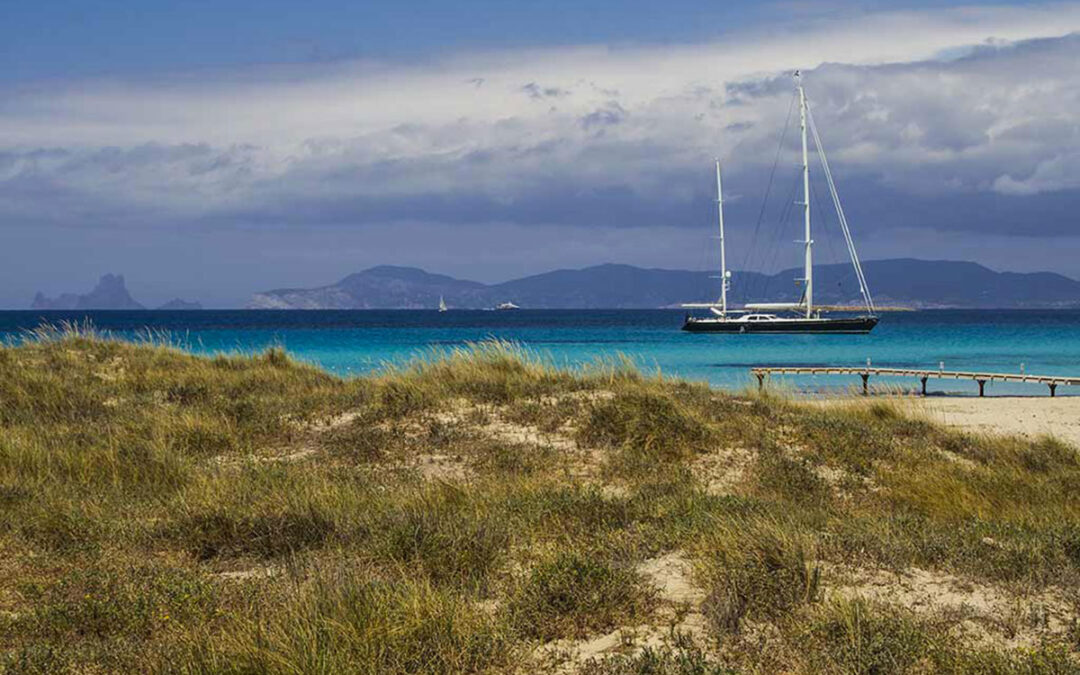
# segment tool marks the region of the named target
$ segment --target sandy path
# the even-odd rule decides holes
[[[1011,434],[1031,438],[1044,434],[1049,434],[1080,448],[1080,397],[1061,397],[1053,398],[1045,397],[1011,397],[961,398],[931,397],[920,400],[920,407],[930,419],[957,428],[976,433],[994,433]]]

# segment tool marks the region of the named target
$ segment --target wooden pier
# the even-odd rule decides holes
[[[1055,397],[1057,385],[1080,385],[1080,378],[1019,374],[935,370],[928,370],[870,367],[754,367],[750,372],[758,378],[759,389],[763,389],[766,377],[773,375],[859,375],[862,380],[863,393],[868,394],[868,382],[870,375],[876,375],[917,378],[921,381],[922,395],[927,395],[926,387],[928,379],[957,379],[972,380],[978,383],[980,397],[984,395],[985,382],[1001,381],[1006,382],[1025,382],[1045,384],[1049,387],[1050,396]]]

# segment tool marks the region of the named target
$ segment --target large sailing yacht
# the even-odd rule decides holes
[[[799,204],[803,207],[804,235],[804,270],[802,299],[796,303],[747,303],[740,309],[729,309],[727,297],[732,273],[727,269],[724,236],[723,206],[720,163],[716,161],[717,197],[721,275],[721,295],[716,303],[684,303],[685,308],[709,309],[710,316],[687,316],[682,329],[691,332],[742,333],[868,333],[877,325],[878,319],[848,226],[804,91],[800,74],[797,70],[794,75],[799,101],[801,134],[803,199]],[[830,317],[823,314],[829,307],[813,305],[813,271],[808,150],[808,129],[812,134],[859,285],[866,312],[861,316]]]

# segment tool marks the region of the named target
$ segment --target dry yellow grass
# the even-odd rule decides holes
[[[783,398],[723,394],[698,385],[649,378],[618,362],[575,372],[557,371],[513,346],[489,342],[366,378],[344,380],[292,361],[280,350],[249,356],[198,358],[158,344],[117,343],[81,331],[47,332],[0,352],[0,663],[2,672],[371,673],[537,672],[640,673],[781,672],[1075,672],[1078,664],[1077,591],[1080,574],[1080,463],[1075,448],[1054,440],[971,436],[942,428],[889,402],[809,407]]]

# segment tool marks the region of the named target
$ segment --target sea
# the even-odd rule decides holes
[[[755,366],[865,366],[1080,376],[1080,310],[938,310],[885,313],[876,329],[868,335],[722,335],[692,334],[679,331],[685,312],[675,310],[520,310],[505,311],[363,310],[337,311],[211,310],[189,311],[0,311],[0,340],[15,344],[43,324],[79,323],[118,339],[165,341],[195,354],[254,353],[278,345],[296,358],[345,377],[362,375],[485,340],[513,342],[553,366],[576,369],[627,357],[646,373],[706,382],[714,387],[735,390],[757,385],[749,370]],[[769,385],[809,393],[829,393],[862,385],[857,376],[820,376],[776,377]],[[1045,384],[988,382],[987,395],[1047,395]],[[929,392],[977,395],[976,382],[930,379]],[[912,378],[871,378],[871,386],[913,391],[919,384]],[[1080,387],[1060,387],[1057,395],[1080,395]]]

